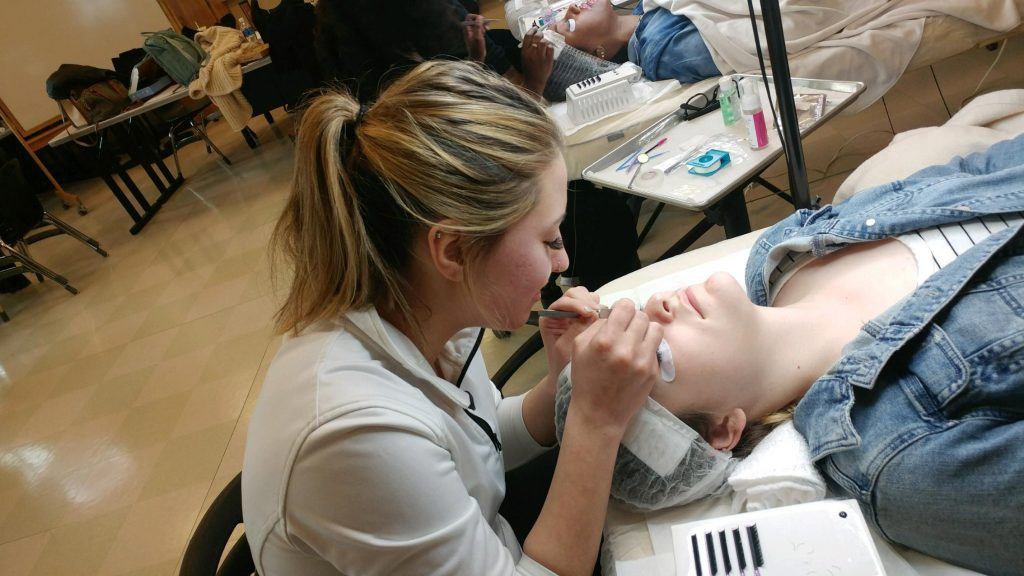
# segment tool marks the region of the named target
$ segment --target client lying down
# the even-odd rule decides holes
[[[717,273],[702,284],[652,296],[643,310],[663,327],[671,365],[651,394],[648,411],[670,411],[683,444],[692,428],[689,453],[674,470],[654,470],[626,448],[620,448],[612,494],[645,509],[691,501],[720,491],[733,459],[748,453],[770,424],[787,412],[809,444],[811,456],[837,495],[858,499],[868,519],[886,538],[950,562],[989,574],[1024,573],[1024,555],[1008,542],[1024,542],[1024,489],[1024,232],[1024,135],[993,145],[988,151],[921,170],[907,179],[867,190],[840,204],[799,212],[768,229],[752,247],[746,270],[746,291],[729,274]],[[564,371],[556,417],[565,416],[572,366]],[[596,296],[579,290],[564,297],[596,303]]]

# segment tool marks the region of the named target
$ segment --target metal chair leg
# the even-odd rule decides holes
[[[27,243],[23,240],[19,240],[16,245],[18,250],[13,250],[14,253],[20,251],[24,256],[29,257],[30,254]],[[35,275],[38,282],[43,282],[44,280],[43,276],[38,272],[36,272]]]
[[[169,138],[172,150],[177,176],[179,179],[182,175],[182,173],[178,155],[177,146],[177,141],[175,135],[178,125],[174,125],[176,126],[172,126],[169,132]]]
[[[44,211],[43,220],[54,226],[66,234],[80,241],[88,246],[103,257],[107,257],[108,253],[101,247],[99,242],[66,223],[49,213]]]
[[[212,141],[208,136],[204,127],[200,125],[198,126],[192,123],[193,128],[205,142],[209,150],[211,148],[223,159],[226,164],[231,165],[231,161]]]
[[[27,269],[35,273],[37,277],[46,276],[59,284],[65,289],[73,294],[78,294],[78,290],[70,284],[66,278],[49,269],[25,254],[4,243],[0,242],[0,247],[4,248],[10,255],[19,261]]]

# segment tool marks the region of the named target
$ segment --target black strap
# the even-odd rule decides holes
[[[471,410],[475,409],[475,402],[472,394],[467,391],[470,400],[470,404],[469,408],[464,408],[465,413],[476,423],[492,442],[499,454],[502,450],[502,445],[497,435],[489,425],[485,419],[471,412]]]

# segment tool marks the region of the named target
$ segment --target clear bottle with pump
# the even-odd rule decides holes
[[[730,126],[736,123],[741,117],[740,100],[737,85],[732,76],[724,76],[719,80],[718,99],[723,120],[725,126]]]
[[[748,133],[748,141],[751,148],[757,150],[765,147],[768,143],[768,136],[757,80],[750,78],[746,78],[741,82],[740,89],[741,109]]]

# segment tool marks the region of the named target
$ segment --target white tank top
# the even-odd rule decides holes
[[[933,274],[948,265],[960,256],[995,232],[1020,223],[1024,220],[1024,212],[981,217],[958,223],[936,226],[894,237],[907,246],[914,256],[917,266],[917,286],[921,285]],[[815,259],[810,252],[789,252],[769,277],[770,290],[769,306],[785,284],[797,271]]]

